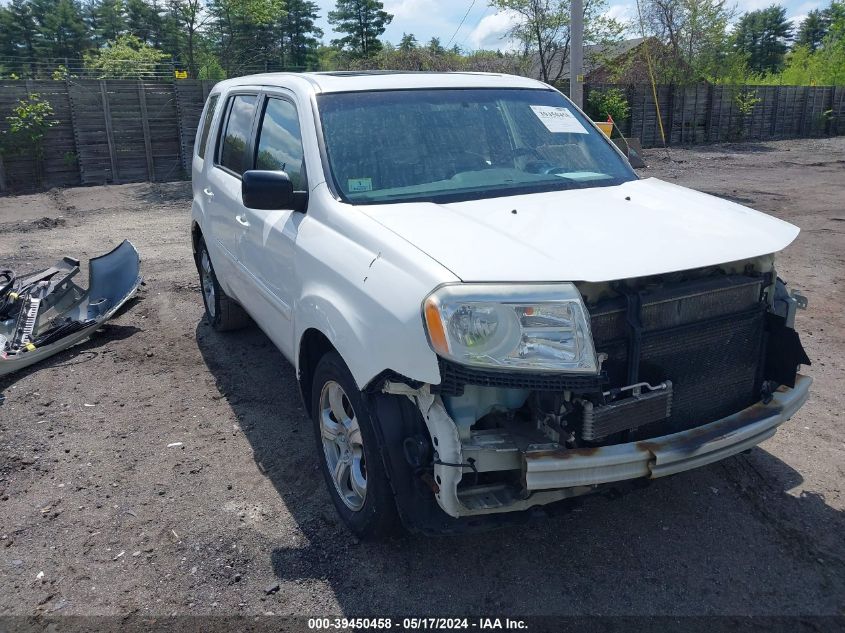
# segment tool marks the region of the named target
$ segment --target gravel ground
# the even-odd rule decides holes
[[[541,523],[479,535],[444,538],[404,537],[378,544],[356,542],[337,521],[320,475],[310,426],[297,396],[292,369],[257,328],[221,336],[205,325],[188,239],[189,189],[187,183],[130,185],[59,190],[39,195],[0,199],[0,265],[23,270],[45,266],[66,253],[87,260],[129,237],[141,252],[146,286],[135,301],[90,341],[0,382],[0,516],[0,614],[337,614],[371,616],[390,614],[752,614],[845,614],[845,524],[842,361],[845,350],[845,138],[646,152],[650,167],[641,174],[674,181],[764,210],[800,226],[803,232],[779,260],[779,273],[808,295],[811,307],[798,315],[798,327],[814,365],[806,371],[815,378],[811,402],[775,436],[749,454],[663,480],[615,499],[588,497]]]

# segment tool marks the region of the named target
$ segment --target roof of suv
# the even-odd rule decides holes
[[[470,72],[419,72],[397,71],[334,71],[330,72],[296,73],[270,73],[245,76],[221,82],[226,87],[245,85],[285,86],[298,79],[308,81],[316,92],[338,92],[425,88],[549,88],[544,84],[535,80],[514,75]]]

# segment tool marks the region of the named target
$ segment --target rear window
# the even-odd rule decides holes
[[[204,158],[206,150],[206,145],[215,111],[217,103],[219,99],[219,95],[214,95],[209,98],[200,138],[197,147],[197,154],[200,158]]]
[[[231,98],[231,106],[225,126],[220,154],[219,164],[240,175],[245,171],[247,151],[255,110],[257,97],[253,95],[236,95]]]

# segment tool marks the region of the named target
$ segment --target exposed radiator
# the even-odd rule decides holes
[[[605,365],[612,388],[631,383],[632,370],[637,380],[655,383],[670,380],[673,386],[671,413],[665,420],[641,427],[637,432],[636,438],[651,437],[696,427],[743,409],[758,400],[763,366],[765,306],[761,300],[763,279],[756,277],[731,276],[679,284],[675,287],[641,292],[634,298],[615,299],[591,308],[593,335],[597,351],[609,354]]]

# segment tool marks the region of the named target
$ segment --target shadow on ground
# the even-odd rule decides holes
[[[763,449],[691,472],[664,479],[615,499],[587,497],[571,511],[523,527],[456,537],[401,536],[384,543],[357,543],[337,521],[318,468],[312,428],[299,401],[293,369],[257,327],[221,336],[202,322],[196,329],[197,343],[222,395],[228,399],[254,452],[257,477],[268,477],[309,543],[301,548],[278,547],[268,555],[280,581],[328,581],[345,615],[554,614],[842,614],[845,568],[842,543],[843,516],[817,495],[792,496],[786,492],[802,482],[800,474]]]

